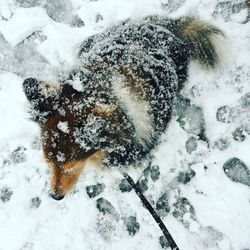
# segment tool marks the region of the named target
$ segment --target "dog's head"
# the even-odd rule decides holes
[[[72,188],[77,181],[82,170],[87,160],[97,153],[100,154],[101,145],[105,140],[105,138],[110,116],[113,111],[107,106],[98,104],[85,93],[76,90],[69,84],[62,84],[58,86],[54,86],[45,82],[30,78],[24,81],[23,86],[24,92],[30,103],[31,108],[30,112],[33,120],[39,123],[41,130],[41,135],[44,155],[47,162],[51,169],[51,187],[52,197],[58,200],[62,199],[67,192]]]

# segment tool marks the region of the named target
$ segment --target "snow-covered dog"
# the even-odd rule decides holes
[[[219,62],[218,52],[216,46],[217,42],[216,38],[223,35],[221,31],[212,25],[187,17],[173,20],[157,16],[150,16],[140,20],[127,20],[101,33],[90,37],[84,41],[80,48],[79,57],[80,62],[65,80],[56,88],[45,82],[31,78],[25,80],[23,84],[24,91],[31,105],[33,119],[40,124],[44,155],[51,169],[51,189],[53,198],[59,200],[74,186],[87,160],[100,161],[107,165],[118,166],[130,164],[143,159],[157,143],[160,136],[166,129],[171,116],[172,100],[181,89],[187,78],[188,65],[191,59],[197,60],[206,67],[214,68]]]

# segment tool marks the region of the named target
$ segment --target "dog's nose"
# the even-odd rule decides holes
[[[53,199],[58,200],[58,201],[63,199],[64,197],[64,195],[50,194],[50,195]]]

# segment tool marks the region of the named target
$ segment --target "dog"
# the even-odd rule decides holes
[[[216,68],[220,63],[218,47],[218,38],[223,37],[223,32],[213,25],[188,17],[182,17],[178,19],[171,19],[160,16],[150,16],[137,20],[126,20],[114,26],[99,34],[94,35],[85,40],[80,46],[78,58],[79,62],[69,74],[67,78],[56,85],[32,78],[24,79],[23,86],[24,92],[30,104],[32,119],[39,124],[41,131],[42,145],[45,158],[51,169],[51,197],[60,201],[75,185],[84,167],[89,160],[109,166],[121,167],[139,162],[146,157],[149,153],[159,142],[160,137],[166,130],[171,117],[173,101],[182,88],[188,76],[188,67],[191,60],[197,60],[206,68]]]

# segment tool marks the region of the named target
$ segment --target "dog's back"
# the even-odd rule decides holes
[[[114,159],[123,164],[143,157],[156,143],[161,133],[165,130],[170,119],[173,99],[182,87],[187,77],[188,64],[192,58],[199,60],[205,67],[215,67],[219,61],[214,40],[214,35],[222,35],[220,30],[211,25],[189,18],[183,18],[175,20],[157,16],[150,16],[140,20],[127,20],[99,34],[93,36],[84,41],[80,50],[79,57],[81,61],[80,66],[70,77],[74,82],[75,76],[80,77],[83,87],[99,91],[98,101],[102,95],[102,102],[119,106],[120,116],[123,116],[124,135],[123,134],[122,146],[126,145],[122,152],[115,150],[112,154]]]

